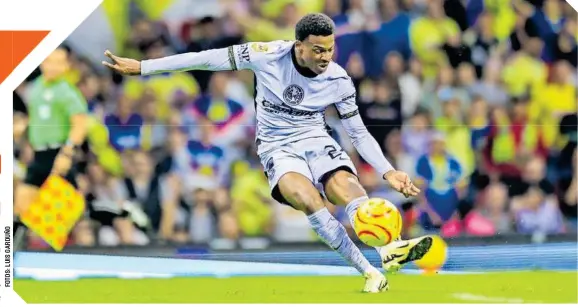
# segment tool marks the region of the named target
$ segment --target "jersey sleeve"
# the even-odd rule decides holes
[[[78,114],[83,114],[88,112],[88,105],[86,100],[79,90],[71,85],[69,85],[69,89],[67,91],[67,96],[66,94],[67,99],[65,99],[63,108],[69,117]]]
[[[354,146],[362,158],[370,164],[380,175],[384,175],[388,172],[394,170],[393,166],[389,162],[385,157],[382,151],[381,147],[369,132],[364,124],[359,112],[356,102],[356,91],[350,78],[342,80],[337,92],[339,101],[335,103],[337,109],[342,123]]]
[[[358,107],[356,103],[356,91],[353,83],[350,78],[339,80],[338,84],[337,95],[337,102],[335,103],[338,113],[340,119],[345,119],[350,118],[359,114]]]
[[[281,48],[281,42],[277,41],[268,43],[258,42],[250,42],[238,45],[234,45],[228,48],[228,54],[234,70],[260,70],[267,61],[267,59],[273,57]]]
[[[218,71],[245,70],[243,69],[258,70],[261,62],[274,52],[279,49],[279,44],[271,43],[259,43],[255,42],[237,45],[233,45],[226,48],[213,49],[199,52],[186,53],[150,60],[145,60],[141,62],[141,75],[148,75],[169,72],[175,72],[197,70]]]

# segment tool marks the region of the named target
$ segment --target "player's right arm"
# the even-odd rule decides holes
[[[274,48],[278,44],[266,43],[244,43],[246,44],[235,45],[224,48],[214,49],[198,52],[185,53],[156,59],[139,61],[133,59],[118,57],[107,50],[104,54],[111,59],[114,63],[103,62],[104,65],[122,74],[131,75],[149,75],[170,72],[180,72],[194,70],[223,71],[240,70],[248,69],[256,70],[259,64]]]

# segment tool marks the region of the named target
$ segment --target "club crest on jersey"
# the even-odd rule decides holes
[[[294,84],[289,86],[284,90],[283,95],[284,101],[289,105],[294,106],[298,105],[303,101],[304,95],[304,90],[299,86]]]

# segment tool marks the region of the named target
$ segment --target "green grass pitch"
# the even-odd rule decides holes
[[[360,293],[364,280],[360,277],[321,276],[273,277],[241,277],[219,278],[200,277],[161,279],[84,279],[72,281],[49,281],[15,280],[15,289],[26,302],[31,303],[435,303],[577,303],[578,272],[558,272],[536,271],[529,272],[494,273],[463,275],[436,275],[432,276],[399,274],[389,276],[390,291],[377,294]]]

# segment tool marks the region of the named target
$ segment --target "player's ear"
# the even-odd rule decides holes
[[[302,48],[303,44],[301,41],[297,40],[296,39],[295,46],[297,50],[300,50]]]

